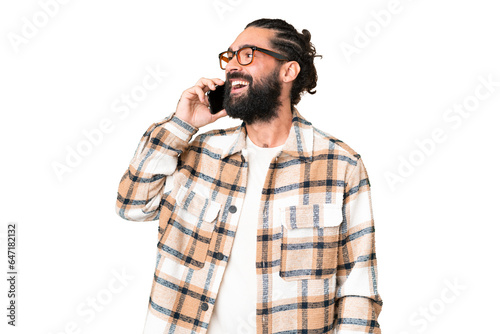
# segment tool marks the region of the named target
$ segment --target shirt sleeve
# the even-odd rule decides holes
[[[347,178],[343,207],[344,222],[341,226],[337,267],[337,284],[335,300],[335,329],[337,334],[364,333],[382,333],[377,319],[382,307],[382,300],[378,291],[377,264],[375,248],[374,225],[371,201],[370,185],[367,173],[362,161],[358,159],[356,165]]]
[[[159,122],[152,124],[143,135],[128,168],[123,175],[119,184],[116,205],[116,213],[124,219],[136,221],[147,221],[159,219],[160,200],[163,194],[167,178],[175,172],[179,156],[186,150],[192,137],[200,129],[188,124],[173,114]]]

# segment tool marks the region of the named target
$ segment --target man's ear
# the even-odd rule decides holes
[[[300,72],[300,65],[295,61],[289,61],[284,65],[283,70],[283,74],[282,78],[283,82],[290,82],[294,81]]]

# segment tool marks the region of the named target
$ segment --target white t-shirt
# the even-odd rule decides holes
[[[283,146],[268,148],[257,147],[247,135],[246,143],[247,149],[247,160],[249,165],[247,189],[233,245],[217,298],[208,330],[208,334],[245,334],[256,333],[257,276],[255,264],[256,259],[257,227],[261,194],[270,163],[281,150]]]

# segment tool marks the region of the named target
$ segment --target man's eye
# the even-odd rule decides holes
[[[237,51],[238,62],[242,65],[247,65],[251,63],[252,62],[253,54],[253,49],[248,47],[246,47]]]

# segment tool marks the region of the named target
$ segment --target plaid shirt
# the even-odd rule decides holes
[[[377,268],[369,180],[360,156],[343,142],[315,128],[294,109],[291,130],[282,150],[270,164],[260,202],[255,267],[257,278],[257,290],[256,321],[257,333],[381,333],[377,320],[382,304],[377,285]],[[223,130],[210,131],[191,140],[198,129],[172,115],[150,126],[143,136],[132,160],[119,185],[116,211],[122,218],[137,221],[159,220],[157,260],[144,333],[206,333],[231,250],[245,195],[248,170],[246,155],[246,129],[244,125]]]

